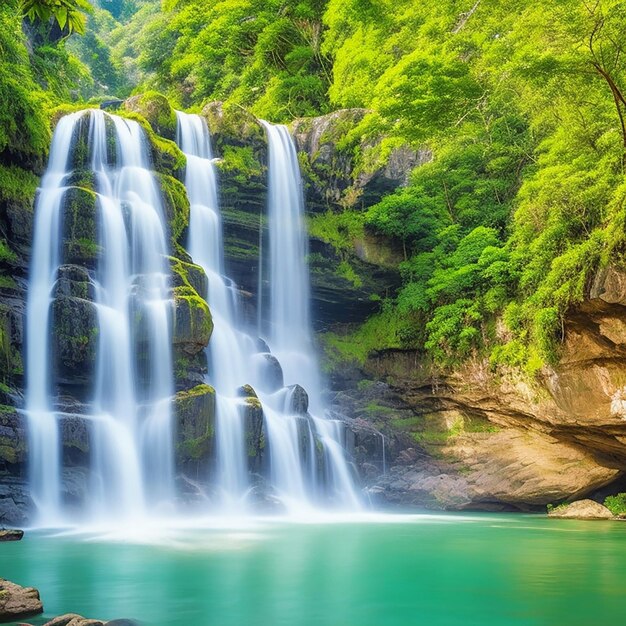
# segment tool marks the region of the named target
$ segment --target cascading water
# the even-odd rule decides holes
[[[299,384],[308,391],[309,405],[317,433],[324,447],[328,475],[337,501],[352,508],[359,508],[359,499],[355,491],[341,442],[343,423],[321,417],[325,411],[318,365],[313,344],[309,312],[310,302],[310,290],[308,272],[306,266],[307,242],[304,220],[304,205],[299,166],[295,147],[286,127],[263,122],[268,140],[269,150],[268,218],[269,222],[269,273],[270,295],[267,335],[269,346],[282,364],[286,385]]]
[[[256,390],[262,403],[269,451],[270,482],[280,499],[292,510],[308,506],[317,495],[319,481],[315,437],[320,440],[325,451],[328,478],[337,499],[354,507],[358,502],[339,441],[339,424],[308,416],[297,415],[293,408],[295,387],[276,385],[268,371],[268,363],[279,362],[287,384],[298,383],[313,390],[311,409],[322,410],[319,376],[313,353],[308,309],[309,301],[308,275],[305,263],[306,246],[299,172],[291,139],[283,128],[267,125],[270,147],[269,215],[271,255],[272,259],[269,338],[274,354],[258,353],[258,344],[244,325],[239,311],[236,285],[223,275],[224,269],[221,220],[218,207],[216,174],[213,166],[209,132],[206,123],[201,117],[178,112],[177,142],[187,157],[185,181],[191,206],[188,249],[194,261],[203,267],[209,278],[208,301],[212,311],[215,327],[209,350],[209,382],[215,387],[217,395],[216,441],[217,445],[216,483],[222,492],[239,497],[244,494],[249,483],[245,461],[245,436],[237,391],[243,384],[251,384]],[[292,160],[286,169],[277,154],[272,140],[276,132],[283,143],[283,150]],[[285,210],[279,214],[277,207],[284,204]]]
[[[168,245],[160,192],[153,175],[143,132],[137,123],[95,110],[63,117],[55,131],[48,169],[37,201],[35,231],[27,313],[27,385],[26,408],[29,426],[32,493],[40,515],[49,524],[63,517],[59,431],[59,414],[55,412],[52,359],[50,312],[61,262],[61,213],[71,171],[69,165],[79,124],[89,123],[87,147],[97,195],[99,260],[93,278],[98,325],[98,339],[94,388],[89,410],[91,451],[89,495],[84,507],[96,519],[138,516],[153,508],[171,504],[174,496],[173,482],[172,425],[170,405],[173,388],[171,344],[171,303],[167,261]],[[112,137],[116,156],[110,156],[109,143]]]
[[[224,268],[221,220],[218,207],[216,174],[213,166],[209,132],[206,123],[201,117],[178,112],[177,142],[187,157],[185,181],[191,206],[188,249],[194,261],[203,267],[209,278],[208,301],[212,311],[215,327],[209,350],[209,382],[215,387],[217,395],[217,461],[216,482],[222,492],[238,496],[244,493],[249,483],[245,461],[245,436],[237,391],[243,384],[250,384],[255,388],[262,403],[269,451],[270,482],[279,497],[290,510],[309,506],[317,491],[319,482],[315,438],[312,426],[318,419],[295,414],[294,407],[295,388],[279,385],[268,371],[268,364],[279,362],[288,383],[300,383],[314,389],[312,407],[321,408],[317,364],[310,356],[312,349],[308,311],[309,289],[305,259],[306,247],[299,171],[292,161],[287,170],[277,161],[272,142],[273,133],[278,132],[295,160],[295,152],[286,131],[266,124],[270,138],[270,220],[272,259],[280,259],[294,273],[286,279],[277,260],[271,275],[272,295],[270,303],[272,324],[269,334],[275,356],[258,351],[258,343],[243,324],[238,305],[237,289],[233,282],[223,275]],[[322,419],[316,430],[328,460],[329,482],[344,503],[355,507],[358,503],[341,447],[337,440],[338,425]],[[286,213],[278,214],[276,205],[284,203]],[[285,236],[274,236],[277,226]]]
[[[50,521],[56,521],[60,515],[60,485],[61,481],[58,418],[52,398],[51,337],[51,308],[61,255],[61,226],[63,202],[68,188],[65,182],[71,173],[68,169],[74,128],[81,115],[76,113],[62,118],[57,125],[51,147],[49,163],[38,194],[35,214],[36,218],[27,302],[26,409],[29,428],[29,468],[31,487],[31,495],[39,511],[45,514]]]
[[[76,508],[81,508],[81,519],[133,519],[173,505],[175,499],[171,400],[174,393],[172,359],[172,303],[168,262],[168,236],[160,190],[152,173],[146,140],[139,124],[95,109],[62,117],[56,128],[48,167],[38,196],[27,314],[27,392],[25,413],[28,417],[32,495],[44,523],[51,524],[78,521]],[[247,426],[243,385],[252,385],[262,405],[266,447],[264,471],[274,492],[289,510],[309,509],[314,503],[331,501],[355,509],[359,505],[341,444],[342,423],[324,418],[322,394],[309,317],[309,289],[300,177],[294,147],[285,128],[264,123],[269,142],[269,297],[261,317],[269,322],[260,334],[266,335],[267,343],[242,320],[237,286],[225,275],[221,217],[218,206],[217,184],[207,124],[200,116],[178,113],[178,143],[187,156],[185,180],[191,208],[187,247],[195,262],[205,270],[208,278],[207,296],[215,327],[207,353],[208,381],[216,390],[215,472],[210,479],[216,487],[219,507],[230,511],[244,508],[252,486],[247,447]],[[56,372],[52,324],[64,262],[64,214],[67,195],[76,180],[93,181],[97,214],[97,262],[88,270],[91,299],[81,305],[93,308],[97,337],[93,384],[80,418],[87,421],[90,442],[88,495],[69,512],[61,447],[62,419],[77,417],[63,413],[63,381]]]
[[[241,399],[237,397],[238,388],[249,382],[248,367],[249,338],[237,329],[237,292],[232,283],[222,275],[224,265],[221,218],[218,208],[216,172],[213,164],[209,132],[205,121],[200,116],[177,112],[177,142],[187,158],[185,184],[190,203],[190,217],[187,248],[194,262],[203,268],[208,278],[208,294],[203,294],[210,306],[214,325],[214,330],[208,351],[209,369],[209,381],[216,390],[216,450],[217,486],[222,504],[228,507],[240,504],[249,486],[244,441],[244,431]]]

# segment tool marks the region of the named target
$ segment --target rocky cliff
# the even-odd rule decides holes
[[[545,510],[545,504],[572,500],[607,487],[606,493],[620,489],[626,465],[626,270],[610,266],[598,273],[588,291],[588,297],[566,318],[560,362],[554,368],[545,367],[532,382],[515,370],[493,370],[487,362],[475,360],[446,375],[434,375],[417,352],[397,350],[371,354],[364,366],[350,377],[336,377],[335,410],[353,417],[355,457],[372,496],[387,503],[412,504],[445,509],[500,509]],[[382,467],[382,436],[386,444],[386,468]]]

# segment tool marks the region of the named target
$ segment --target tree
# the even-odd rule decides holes
[[[62,32],[84,34],[86,22],[85,13],[91,12],[92,8],[90,4],[87,0],[23,0],[22,5],[22,9],[24,16],[32,22],[38,21],[45,24],[52,20],[57,23]]]

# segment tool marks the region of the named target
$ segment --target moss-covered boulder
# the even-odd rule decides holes
[[[177,438],[176,453],[177,466],[184,470],[196,469],[202,466],[206,466],[214,450],[216,401],[214,389],[207,384],[200,384],[188,390],[178,392],[174,398],[173,407],[176,425]]]
[[[171,106],[167,98],[163,95],[155,91],[148,91],[148,92],[130,97],[122,105],[125,110],[137,113],[144,117],[148,122],[155,133],[174,142],[176,136],[177,123],[175,111]]]
[[[96,305],[92,302],[81,298],[62,296],[56,298],[52,306],[52,334],[56,367],[60,380],[73,384],[79,383],[84,384],[91,380],[95,366],[95,361],[98,338],[98,319]]]
[[[164,202],[165,216],[174,242],[181,241],[183,233],[186,232],[189,223],[190,209],[189,201],[185,187],[179,180],[168,174],[158,174],[158,178],[161,189]]]
[[[96,193],[83,187],[70,187],[65,194],[63,205],[63,257],[66,263],[84,265],[94,267],[100,254],[100,247],[98,243],[98,205]]]
[[[197,294],[202,296],[208,292],[208,279],[202,267],[198,265],[184,261],[176,257],[169,257],[172,274],[173,287],[188,287],[194,290]]]
[[[174,287],[174,301],[175,302],[173,344],[187,354],[194,355],[206,348],[209,342],[213,329],[213,322],[209,308],[205,300],[199,296],[195,290],[188,286]]]
[[[205,118],[209,128],[216,152],[221,155],[224,145],[252,145],[265,143],[265,133],[257,118],[251,113],[236,103],[226,103],[218,101],[206,103],[201,113]]]
[[[238,394],[243,400],[243,412],[245,439],[248,461],[248,468],[250,472],[255,473],[261,472],[265,462],[266,436],[264,422],[263,410],[262,405],[254,389],[249,385],[244,385],[238,389]]]

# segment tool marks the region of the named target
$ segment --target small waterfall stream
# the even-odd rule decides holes
[[[270,256],[269,271],[270,297],[267,334],[270,347],[281,363],[287,385],[299,384],[308,392],[309,408],[317,434],[323,446],[326,461],[325,466],[335,501],[352,509],[359,508],[359,502],[346,461],[342,439],[344,423],[326,418],[319,367],[313,342],[310,318],[310,289],[306,256],[308,251],[301,177],[295,146],[286,126],[264,123],[269,145],[269,162],[268,209]]]

